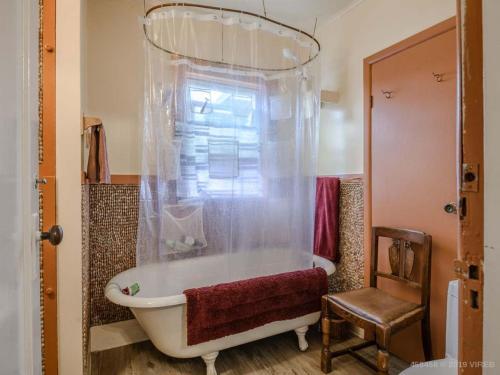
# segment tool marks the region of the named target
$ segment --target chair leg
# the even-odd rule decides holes
[[[430,329],[430,317],[428,313],[421,322],[421,330],[422,342],[425,359],[426,361],[430,361],[433,359],[432,348]]]
[[[384,375],[389,373],[389,362],[390,356],[387,350],[386,350],[382,348],[378,348],[377,358],[377,362],[378,374]]]
[[[332,371],[332,361],[330,347],[330,336],[331,332],[330,315],[327,298],[322,298],[322,317],[321,321],[322,333],[322,343],[323,345],[321,355],[321,369],[323,373],[327,374]]]
[[[389,327],[376,326],[376,340],[378,352],[377,353],[377,362],[378,374],[383,375],[387,375],[389,372],[389,366],[390,356],[388,350],[390,346],[391,338],[391,333]]]

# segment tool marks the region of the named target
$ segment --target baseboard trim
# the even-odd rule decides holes
[[[112,323],[104,325],[91,327],[90,332],[90,348],[91,352],[96,352],[110,349],[148,340],[147,336],[135,319]]]

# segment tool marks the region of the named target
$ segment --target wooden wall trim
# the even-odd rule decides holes
[[[483,46],[482,23],[482,0],[457,0],[459,24],[459,58],[461,70],[459,124],[457,134],[462,146],[459,150],[459,176],[463,175],[462,164],[478,165],[478,186],[477,191],[467,191],[460,182],[459,198],[466,201],[466,212],[461,215],[458,258],[455,269],[460,280],[459,337],[459,361],[468,365],[461,369],[461,373],[474,375],[482,373],[482,367],[477,365],[483,360],[483,292],[484,277],[483,273],[484,251],[484,146],[483,142],[484,122],[483,93]],[[469,270],[471,265],[477,268],[477,278],[471,278]]]
[[[111,176],[111,184],[118,185],[120,184],[125,185],[140,185],[141,175],[120,175],[116,174]],[[332,175],[332,177],[337,177],[344,181],[357,180],[364,180],[364,174],[340,174],[338,175]],[[87,183],[85,179],[83,172],[82,175],[82,184]],[[326,177],[328,176],[323,176],[319,175],[318,177]]]
[[[363,64],[363,83],[364,87],[363,100],[364,122],[364,187],[363,191],[364,197],[364,279],[365,288],[370,286],[371,245],[372,211],[372,196],[371,192],[372,186],[372,171],[371,156],[372,152],[371,133],[372,114],[371,107],[371,94],[372,90],[371,73],[371,58],[366,58]]]
[[[140,184],[141,176],[139,175],[111,175],[111,184],[114,185],[138,185]],[[84,172],[82,172],[81,175],[81,181],[82,185],[86,184],[90,184],[86,178]]]
[[[364,175],[362,174],[337,174],[339,175],[335,175],[332,177],[336,177],[342,180],[343,181],[358,180],[362,180],[364,179]],[[323,177],[325,176],[318,175],[318,177]]]
[[[123,184],[138,185],[140,184],[141,176],[139,175],[111,175],[111,184]]]

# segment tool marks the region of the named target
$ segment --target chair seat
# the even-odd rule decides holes
[[[423,307],[417,304],[413,303],[394,297],[387,293],[377,288],[364,288],[362,289],[340,293],[328,296],[328,300],[335,303],[345,309],[363,318],[376,324],[387,325],[393,325],[398,324],[417,315],[423,311]]]

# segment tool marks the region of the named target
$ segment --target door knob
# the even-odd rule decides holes
[[[48,232],[39,232],[38,239],[44,241],[42,240],[47,240],[49,241],[51,245],[56,246],[60,244],[63,238],[63,231],[62,227],[58,225],[55,225],[50,228]]]
[[[446,213],[451,214],[456,214],[457,212],[457,206],[455,202],[450,202],[446,204],[445,204],[443,208]]]

